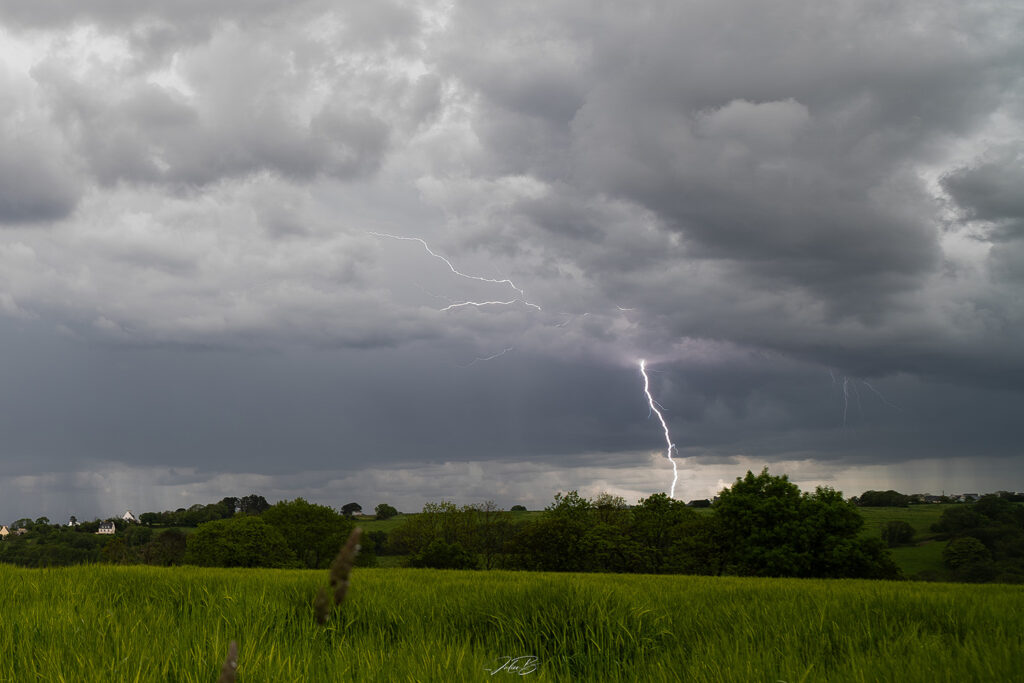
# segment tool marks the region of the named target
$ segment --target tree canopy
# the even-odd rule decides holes
[[[352,522],[328,506],[310,503],[300,497],[292,501],[281,501],[264,511],[260,518],[280,532],[291,551],[303,566],[313,569],[327,568],[354,526]]]
[[[900,573],[885,551],[880,540],[857,538],[864,521],[852,505],[844,500],[841,493],[827,487],[818,487],[814,493],[803,493],[785,476],[771,476],[766,467],[759,475],[749,472],[720,494],[713,508],[719,523],[719,538],[724,551],[725,570],[730,573],[761,576],[895,578]]]
[[[236,567],[294,567],[298,564],[282,533],[258,516],[240,516],[235,518],[208,522],[202,525],[187,537],[185,563],[201,566]]]

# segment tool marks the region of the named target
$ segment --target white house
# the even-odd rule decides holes
[[[112,535],[115,534],[116,529],[113,521],[109,522],[101,522],[98,529],[97,534],[108,534]]]
[[[133,514],[129,508],[122,516],[122,519],[127,522],[138,523],[139,521]]]
[[[6,537],[10,535],[10,531],[6,525],[0,525],[0,539],[6,539]]]

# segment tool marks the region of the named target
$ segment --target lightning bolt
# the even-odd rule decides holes
[[[471,301],[465,301],[453,303],[439,310],[441,312],[445,312],[457,308],[469,306],[476,307],[480,307],[494,305],[500,305],[504,306],[513,305],[517,303],[521,303],[526,306],[534,308],[540,311],[544,310],[540,306],[521,299],[514,299],[507,301],[485,301],[481,302]]]
[[[868,382],[864,380],[861,380],[862,383],[878,396],[881,401],[885,404],[895,409],[899,410],[900,408],[896,405],[887,400],[886,397]]]
[[[658,408],[659,404],[654,400],[650,392],[649,383],[649,379],[646,370],[646,361],[642,359],[639,362],[640,372],[643,378],[644,386],[644,393],[647,399],[650,411],[657,416],[663,429],[667,446],[667,450],[666,454],[673,467],[673,479],[670,492],[670,498],[675,498],[674,491],[678,478],[678,474],[676,461],[672,458],[672,452],[677,449],[672,442],[668,426],[661,412]]]
[[[502,356],[514,350],[513,347],[506,347],[501,351],[486,357],[478,357],[466,364],[459,367],[466,368],[478,362],[484,362],[492,360]]]
[[[849,400],[849,382],[847,377],[844,377],[842,385],[843,397],[844,404],[843,415],[843,424],[845,428],[847,421],[847,416]]]
[[[371,231],[367,234],[380,238],[386,238],[404,241],[413,241],[422,245],[428,254],[441,261],[448,267],[453,274],[466,279],[493,284],[506,285],[519,294],[519,298],[508,301],[492,301],[480,302],[468,301],[452,304],[440,310],[447,311],[457,307],[470,306],[479,307],[493,305],[511,305],[518,302],[538,310],[544,310],[539,306],[526,300],[524,290],[517,286],[509,279],[498,279],[468,274],[457,270],[450,260],[432,250],[426,241],[420,238],[396,235]]]

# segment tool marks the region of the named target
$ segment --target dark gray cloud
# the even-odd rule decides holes
[[[633,495],[662,485],[661,437],[639,396],[637,359],[649,359],[657,393],[686,461],[687,486],[706,495],[729,468],[783,462],[810,483],[875,482],[881,487],[918,462],[1009,462],[1019,454],[1024,335],[1021,164],[1023,54],[1018,19],[1008,7],[947,2],[888,5],[722,2],[596,6],[574,0],[494,6],[471,3],[98,2],[0,3],[0,225],[0,340],[19,360],[3,369],[4,465],[19,477],[7,499],[44,490],[142,490],[166,502],[241,485],[294,495],[348,486],[414,499],[492,490],[511,498],[581,479]],[[102,484],[109,462],[123,463],[121,479]],[[423,238],[443,261],[419,243],[380,235]]]
[[[72,159],[60,136],[56,136],[38,121],[27,116],[18,97],[25,94],[16,79],[9,77],[0,66],[0,167],[0,225],[41,223],[60,219],[69,215],[75,207],[82,191],[81,184],[73,168]]]
[[[80,186],[75,176],[56,163],[47,144],[34,144],[30,141],[15,139],[4,139],[0,132],[0,146],[3,150],[3,155],[0,159],[0,224],[27,223],[40,223],[64,218],[72,212],[79,198]]]
[[[1024,152],[1016,145],[1004,150],[994,150],[990,157],[974,164],[956,169],[942,178],[942,185],[964,213],[966,219],[992,223],[996,227],[995,237],[1018,238],[1024,236],[1024,193],[1020,192],[1024,184]]]

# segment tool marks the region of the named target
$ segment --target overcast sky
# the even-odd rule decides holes
[[[706,498],[748,469],[787,473],[804,488],[829,484],[852,496],[868,488],[940,493],[1024,488],[1024,5],[1020,1],[822,2],[433,2],[290,0],[0,0],[0,521],[45,515],[56,521],[173,508],[256,492],[272,500],[300,496],[329,505],[390,503],[410,512],[439,499],[544,507],[556,491],[613,492],[632,502],[672,485],[664,435],[643,394],[642,358],[678,451],[678,499]]]

